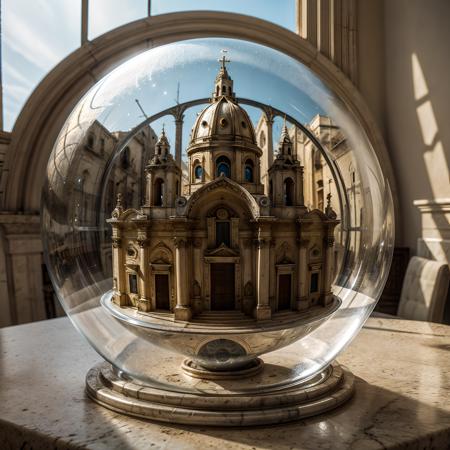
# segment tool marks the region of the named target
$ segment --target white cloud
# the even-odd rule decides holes
[[[26,77],[22,72],[15,68],[15,66],[10,62],[6,62],[3,66],[3,75],[6,80],[10,80],[11,84],[18,84],[30,89],[33,88],[33,84],[30,78]],[[8,83],[4,83],[5,85],[10,84]]]
[[[10,11],[8,15],[8,19],[5,23],[4,43],[6,47],[10,47],[11,49],[36,66],[46,71],[57,63],[61,56],[49,45],[48,37],[40,35],[33,30],[33,26],[28,19],[15,13],[14,11]]]

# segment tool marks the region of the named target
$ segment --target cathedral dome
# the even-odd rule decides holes
[[[211,102],[198,116],[192,129],[190,146],[201,146],[205,143],[210,146],[215,141],[228,141],[231,145],[236,144],[242,146],[256,146],[256,138],[253,125],[246,111],[237,103],[233,89],[233,81],[229,75],[225,65],[226,60],[223,57],[221,67],[215,81],[215,89],[212,96]]]
[[[192,129],[191,141],[191,145],[202,142],[206,140],[230,140],[245,141],[242,143],[256,145],[256,139],[253,125],[246,111],[242,108],[230,97],[226,96],[222,96],[221,98],[211,104],[200,113]]]

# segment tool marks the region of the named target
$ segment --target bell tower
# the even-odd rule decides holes
[[[189,159],[188,193],[191,194],[209,182],[222,176],[237,182],[243,186],[252,194],[260,195],[264,194],[264,187],[261,183],[260,162],[262,151],[257,144],[253,124],[246,110],[237,103],[233,83],[226,65],[229,61],[224,55],[219,61],[220,65],[214,84],[214,90],[208,106],[199,113],[192,129],[190,141],[186,152]]]
[[[214,91],[212,95],[213,101],[217,101],[223,96],[229,97],[235,100],[235,94],[233,91],[233,81],[229,75],[226,67],[226,63],[230,62],[224,55],[221,59],[217,60],[221,63],[220,69],[216,77]]]
[[[155,154],[145,168],[146,176],[146,202],[144,206],[149,207],[174,208],[176,198],[180,195],[181,185],[181,170],[175,161],[170,151],[170,145],[163,126],[161,134],[155,146]]]
[[[293,144],[288,132],[286,124],[286,120],[284,120],[276,157],[272,165],[268,170],[269,176],[269,195],[273,207],[293,207],[304,206],[303,189],[303,167],[296,158],[293,151]]]

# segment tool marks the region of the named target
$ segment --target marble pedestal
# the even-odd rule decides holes
[[[287,363],[283,366],[269,366],[246,381],[255,386],[251,389],[242,389],[242,379],[229,379],[203,380],[203,384],[209,386],[204,391],[199,390],[195,393],[180,390],[180,385],[168,385],[166,389],[157,385],[145,384],[121,376],[107,363],[99,363],[89,371],[86,378],[86,386],[89,397],[98,403],[112,410],[138,417],[157,420],[163,422],[192,425],[234,427],[285,423],[323,413],[338,407],[347,401],[352,396],[354,377],[348,370],[335,363],[317,375],[306,380],[295,382],[290,375],[293,372],[289,366],[291,353],[281,356]],[[182,368],[174,366],[169,368],[168,372],[180,372]],[[181,379],[189,375],[180,374]],[[296,367],[293,360],[292,367]]]

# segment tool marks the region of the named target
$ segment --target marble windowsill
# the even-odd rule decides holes
[[[109,449],[162,448],[188,449],[195,448],[334,449],[425,448],[444,449],[450,447],[450,327],[436,324],[390,319],[371,318],[357,338],[339,358],[339,362],[349,367],[356,376],[356,394],[343,408],[327,414],[287,425],[244,429],[226,429],[163,425],[119,415],[91,402],[84,393],[85,374],[100,358],[76,331],[67,318],[63,318],[3,329],[0,330],[0,448],[66,449],[81,448]]]

